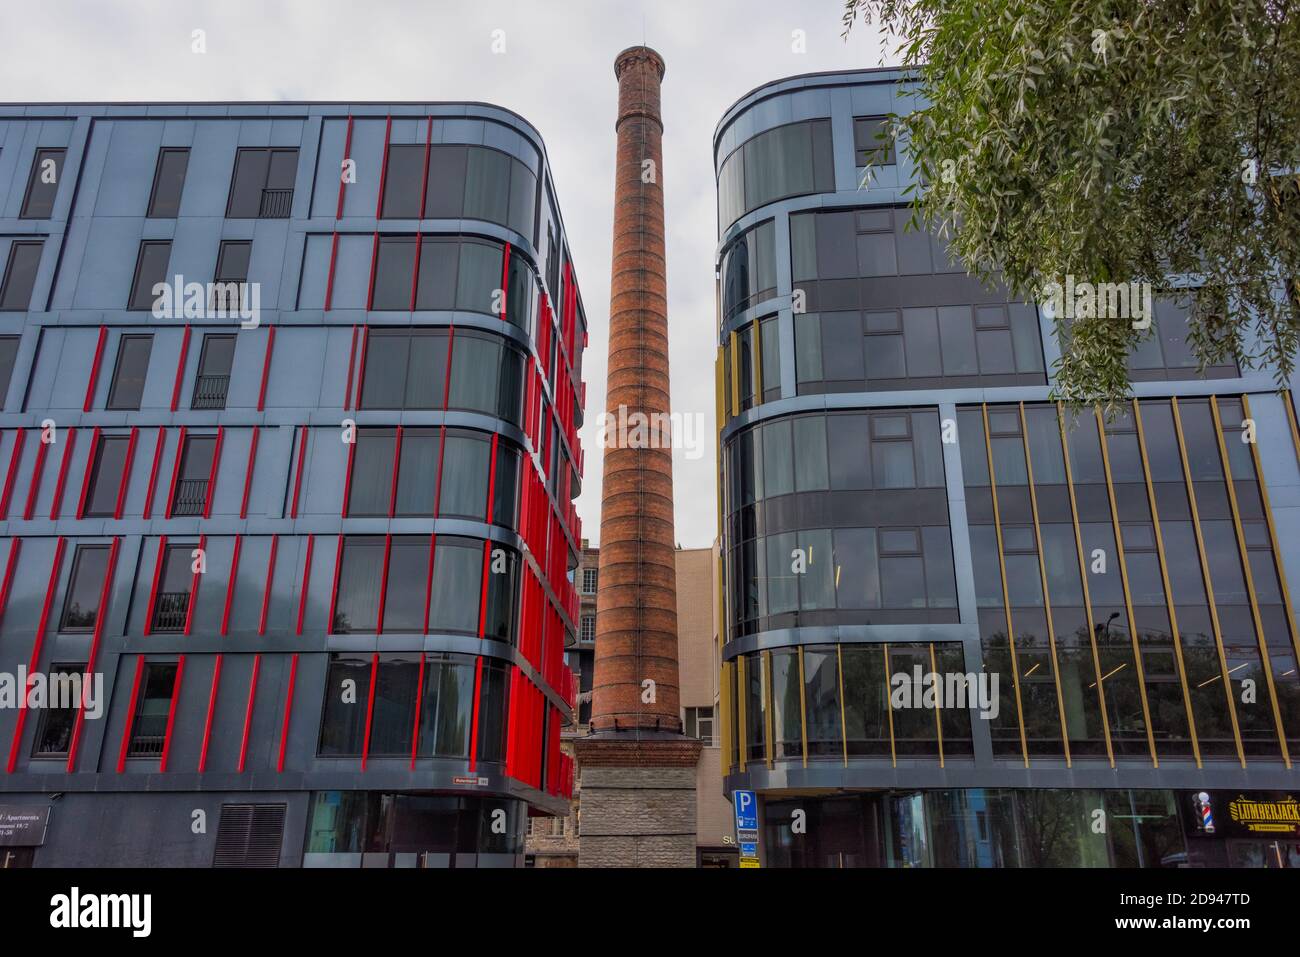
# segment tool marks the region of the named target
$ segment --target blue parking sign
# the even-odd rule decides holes
[[[736,824],[737,831],[752,831],[757,830],[757,805],[755,792],[751,790],[735,790],[733,794]]]

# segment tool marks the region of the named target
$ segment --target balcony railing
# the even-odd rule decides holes
[[[290,216],[294,189],[262,189],[259,218],[286,218]]]
[[[175,497],[172,508],[172,514],[176,516],[202,516],[205,510],[209,482],[205,479],[183,479],[178,482]]]
[[[157,595],[152,626],[152,630],[159,632],[178,632],[184,629],[187,616],[190,596],[188,592],[164,592]]]
[[[224,410],[226,406],[228,388],[230,379],[230,375],[199,375],[196,381],[191,407],[196,410]]]
[[[128,756],[133,757],[154,757],[162,754],[166,738],[167,713],[150,714],[138,714],[135,718]]]

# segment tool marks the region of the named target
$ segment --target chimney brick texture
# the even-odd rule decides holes
[[[657,52],[641,45],[621,52],[614,63],[619,90],[608,371],[595,652],[591,727],[595,731],[634,730],[680,731],[671,437],[668,427],[669,389],[660,100],[664,61]]]

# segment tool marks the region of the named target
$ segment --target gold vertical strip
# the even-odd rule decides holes
[[[1297,630],[1293,606],[1277,535],[1257,443],[1251,441],[1250,447],[1270,539],[1270,545],[1272,552],[1288,622],[1288,626],[1297,660],[1300,664],[1300,634]],[[1242,395],[1244,416],[1251,418],[1248,396]],[[1290,409],[1290,393],[1281,397]],[[1292,430],[1296,425],[1292,420]]]
[[[1028,442],[1027,420],[1023,400],[1019,404],[1022,439],[1030,498],[1041,583],[1058,709],[1058,717],[1067,768],[1072,765],[1060,678],[1060,670],[1055,638],[1051,602],[1045,568],[1045,558],[1035,486],[1031,452]]]
[[[890,667],[888,647],[888,643],[882,643],[882,653],[884,664],[886,707],[889,728],[891,755],[891,765],[896,769],[897,761],[894,723],[892,713],[893,708],[889,691],[890,685]]]
[[[1186,672],[1180,631],[1167,568],[1167,563],[1147,449],[1139,402],[1134,398],[1132,405],[1149,505],[1152,521],[1162,582],[1171,628],[1171,634],[1175,651],[1193,751],[1198,768],[1203,766]]]
[[[739,769],[742,773],[746,770],[748,741],[748,722],[747,707],[749,695],[748,680],[744,654],[736,656],[737,674],[737,706],[736,710],[738,721],[738,744],[737,753]]]
[[[1121,576],[1121,581],[1138,684],[1139,694],[1143,712],[1145,728],[1153,767],[1159,768],[1159,760],[1156,753],[1143,667],[1135,617],[1133,610],[1122,541],[1122,534],[1111,472],[1107,440],[1100,406],[1094,406],[1094,413],[1102,456],[1103,467],[1112,519],[1112,528]]]
[[[936,697],[935,718],[938,746],[939,762],[941,770],[945,765],[944,759],[943,738],[941,721],[942,701],[942,687],[940,686]],[[934,642],[929,642],[929,648],[931,672],[936,682],[940,681],[937,665]]]
[[[1057,406],[1058,426],[1060,433],[1064,463],[1080,572],[1085,614],[1092,655],[1105,743],[1110,767],[1116,767],[1105,697],[1099,651],[1096,639],[1096,628],[1092,612],[1088,576],[1088,566],[1084,556],[1082,539],[1067,436],[1065,432],[1063,407],[1058,401]]]
[[[715,418],[716,430],[719,436],[725,426],[724,379],[724,360],[725,346],[720,346],[717,351],[717,355],[715,359]]]
[[[1281,396],[1285,407],[1292,438],[1293,446],[1297,459],[1297,463],[1300,464],[1300,428],[1298,428],[1292,395],[1289,389],[1284,389]]]
[[[738,334],[733,331],[729,335],[730,371],[731,408],[733,417],[741,412],[739,386],[739,363]]]
[[[763,651],[762,656],[762,666],[764,670],[765,680],[763,691],[765,702],[766,743],[766,762],[769,769],[773,768],[775,744],[773,736],[774,732],[774,698],[772,676],[771,651]]]
[[[836,648],[837,656],[838,678],[843,758],[843,763],[846,768],[848,764],[846,717],[846,703],[844,695],[842,645],[837,643]]]
[[[806,711],[805,680],[804,650],[801,645],[797,648],[801,710],[800,714],[801,724],[801,737],[803,765],[806,769],[808,763],[808,747]]]
[[[720,743],[722,754],[721,762],[724,778],[732,769],[731,755],[732,734],[729,685],[732,678],[732,669],[729,663],[723,662],[720,667],[719,702],[720,713],[718,722]]]
[[[1284,764],[1288,769],[1292,767],[1286,740],[1285,731],[1282,723],[1272,671],[1270,656],[1257,601],[1248,551],[1240,518],[1240,513],[1217,404],[1217,396],[1210,395],[1210,404],[1216,436],[1221,456],[1221,460],[1245,583],[1248,590],[1249,601],[1263,670],[1271,700],[1271,707]]]
[[[1030,767],[1019,677],[1019,669],[1014,640],[1014,631],[1004,555],[1004,546],[997,492],[994,461],[992,455],[987,403],[982,403],[981,407],[992,503],[1004,606],[1007,628],[1007,635],[1016,704],[1019,730],[1024,766]]]
[[[1200,564],[1220,664],[1222,681],[1240,764],[1244,769],[1246,762],[1234,700],[1228,673],[1227,662],[1203,537],[1201,529],[1193,481],[1191,475],[1177,397],[1171,397],[1170,401],[1178,444]]]
[[[756,406],[762,403],[763,389],[762,344],[761,321],[755,320],[752,324],[752,342],[754,377],[754,405]]]

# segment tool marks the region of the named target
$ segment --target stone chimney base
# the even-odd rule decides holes
[[[625,733],[576,740],[575,745],[581,778],[581,796],[579,831],[579,867],[638,867],[693,868],[697,865],[696,768],[702,745],[697,739],[666,735],[660,739],[636,739]]]

